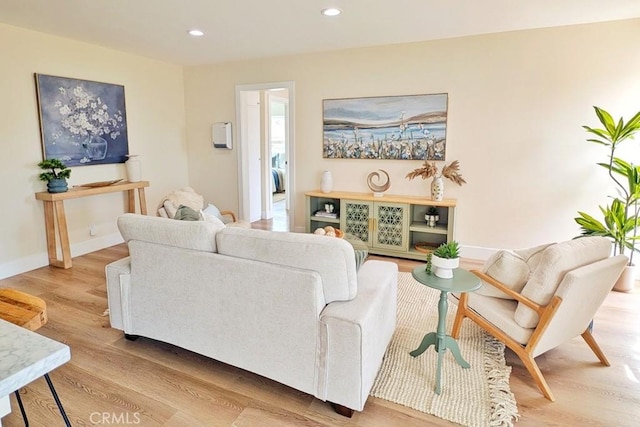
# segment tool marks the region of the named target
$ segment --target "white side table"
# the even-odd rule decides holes
[[[48,373],[70,360],[70,348],[66,345],[0,319],[0,418],[10,413],[11,409],[9,398],[10,394],[16,391],[40,377],[45,376],[56,401],[66,422],[66,417],[48,376]]]

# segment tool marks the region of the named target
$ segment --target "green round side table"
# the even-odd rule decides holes
[[[439,278],[433,274],[427,274],[425,270],[425,264],[415,268],[412,272],[413,278],[422,284],[429,287],[441,291],[438,306],[438,322],[437,331],[428,333],[425,335],[420,345],[417,349],[410,352],[411,356],[416,357],[422,354],[432,345],[434,345],[434,349],[438,354],[436,377],[436,385],[435,390],[436,394],[441,394],[441,370],[442,358],[447,349],[451,351],[457,363],[464,368],[470,368],[469,363],[462,358],[458,344],[454,338],[446,334],[446,319],[448,307],[447,294],[451,292],[459,293],[476,291],[481,286],[481,282],[478,277],[466,270],[459,268],[453,270],[453,277],[448,279]]]

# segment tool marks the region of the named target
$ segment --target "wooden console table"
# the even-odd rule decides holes
[[[44,204],[44,210],[47,246],[49,265],[67,269],[72,267],[72,262],[66,217],[64,209],[64,200],[115,192],[127,192],[127,213],[135,213],[135,193],[137,189],[141,214],[147,215],[144,188],[149,186],[149,181],[131,182],[126,181],[106,186],[98,187],[75,187],[66,192],[60,193],[39,192],[35,194],[36,200],[42,200]],[[62,257],[62,261],[57,257],[56,227],[59,235]]]

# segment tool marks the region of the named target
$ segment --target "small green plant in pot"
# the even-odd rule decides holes
[[[451,242],[442,243],[432,254],[431,261],[435,275],[441,278],[453,278],[453,269],[458,268],[460,256],[459,253],[459,245],[457,241],[449,241]]]
[[[70,177],[71,171],[61,160],[52,158],[44,160],[38,163],[38,167],[44,171],[39,174],[39,179],[42,181],[47,182],[47,188],[49,193],[55,193],[66,192],[68,189],[68,185],[66,180]]]
[[[638,251],[636,245],[640,239],[638,232],[640,209],[640,167],[617,156],[616,151],[622,141],[633,139],[635,133],[640,132],[640,112],[636,113],[626,124],[622,118],[616,122],[608,112],[598,107],[594,107],[597,116],[603,128],[592,128],[588,126],[582,126],[586,131],[596,136],[588,141],[602,145],[608,148],[609,152],[607,162],[596,163],[607,171],[617,190],[617,196],[610,196],[613,200],[611,205],[598,206],[603,216],[603,222],[584,212],[579,212],[575,220],[581,227],[581,236],[602,236],[611,238],[614,244],[614,255],[623,254],[628,256],[629,262],[627,267],[614,289],[626,291],[633,289],[635,273],[634,262],[634,253]]]

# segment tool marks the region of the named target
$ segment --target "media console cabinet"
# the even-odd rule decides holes
[[[311,232],[320,227],[331,225],[359,238],[367,245],[370,253],[419,260],[424,260],[427,253],[443,243],[453,240],[456,199],[445,199],[441,201],[434,201],[424,197],[385,194],[381,197],[374,197],[372,193],[342,192],[338,191],[327,193],[319,191],[305,192],[306,222],[306,231]],[[436,208],[439,219],[434,227],[428,226],[425,215],[431,206]],[[334,205],[335,218],[324,212],[327,204]]]

